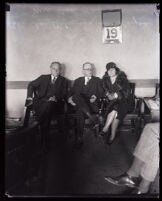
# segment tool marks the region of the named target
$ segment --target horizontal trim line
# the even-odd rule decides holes
[[[7,81],[6,84],[6,88],[9,89],[27,89],[27,88],[29,81]]]
[[[131,79],[128,81],[136,83],[136,87],[139,88],[150,88],[155,87],[156,83],[159,83],[159,80],[157,79]],[[27,89],[27,87],[30,81],[6,81],[6,89]]]

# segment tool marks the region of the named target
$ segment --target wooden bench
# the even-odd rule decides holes
[[[131,83],[130,81],[131,92],[134,98],[134,106],[131,112],[129,112],[119,126],[118,131],[121,132],[128,132],[135,133],[139,134],[141,131],[141,125],[140,127],[141,119],[141,114],[140,116],[141,109],[142,99],[135,96],[135,83]],[[63,100],[63,110],[59,115],[59,113],[53,116],[52,121],[58,120],[58,121],[62,122],[62,123],[61,127],[64,132],[64,134],[68,133],[69,129],[76,129],[76,122],[75,124],[76,118],[76,114],[71,112],[68,111],[70,111],[69,108],[70,107],[66,100]],[[24,120],[24,125],[26,128],[29,124],[30,117],[33,109],[31,104],[29,107],[27,107]],[[70,91],[71,87],[72,87],[74,82],[73,80],[69,80],[68,83],[68,91]],[[103,104],[101,99],[100,109],[100,113],[102,113],[102,110]],[[75,122],[71,125],[70,126],[70,121],[74,121]]]

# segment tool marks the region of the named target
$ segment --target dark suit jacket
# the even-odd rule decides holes
[[[93,76],[92,77],[88,83],[85,90],[84,86],[85,87],[84,85],[85,81],[85,77],[80,77],[74,81],[74,84],[68,95],[68,97],[73,96],[75,94],[83,94],[83,92],[85,96],[89,99],[92,95],[96,95],[97,99],[98,98],[102,97],[104,92],[103,89],[101,79],[97,77]]]
[[[48,87],[51,81],[51,74],[47,74],[49,75],[42,75],[33,81],[30,82],[28,86],[27,97],[32,97],[33,93],[36,89],[37,92],[36,95],[34,99],[38,100],[39,99],[46,98],[47,92]],[[65,99],[67,96],[67,87],[68,87],[66,78],[62,77],[63,76],[58,76],[58,77],[55,82],[53,89],[53,97],[54,95],[57,99],[58,100]]]

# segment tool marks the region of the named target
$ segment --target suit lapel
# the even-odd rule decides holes
[[[94,80],[95,80],[93,76],[91,77],[93,78],[91,78],[86,86],[86,90],[85,88],[86,92],[86,94],[90,94],[91,92],[92,90],[93,92],[94,86]]]
[[[61,79],[60,76],[58,76],[54,84],[55,86],[57,84],[58,86],[58,82],[59,83]],[[47,78],[47,83],[50,84],[51,84],[51,74],[49,74]]]
[[[88,82],[86,86],[89,86],[90,83],[94,81],[91,81],[95,78],[92,76],[90,80]],[[83,81],[83,85],[85,85],[85,77],[82,78],[84,78]]]
[[[91,88],[93,84],[94,78],[93,76],[92,76],[87,85],[89,89],[90,88]]]
[[[51,84],[51,74],[49,74],[47,78],[47,84]]]
[[[55,86],[59,85],[60,81],[61,81],[61,77],[59,76],[58,76],[54,84]]]
[[[85,84],[85,77],[82,77],[81,81],[81,85],[84,86]]]

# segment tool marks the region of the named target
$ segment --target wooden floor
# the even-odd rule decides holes
[[[131,190],[126,187],[121,187],[115,186],[109,183],[104,180],[104,176],[116,176],[121,174],[125,172],[130,166],[132,162],[133,158],[132,154],[138,140],[138,136],[129,132],[125,133],[118,133],[118,134],[113,144],[108,145],[102,140],[95,137],[93,132],[87,129],[86,129],[84,133],[84,143],[83,147],[79,150],[74,149],[72,145],[74,141],[74,135],[75,134],[71,133],[66,140],[63,135],[59,133],[51,131],[50,136],[49,152],[42,155],[41,166],[37,177],[33,180],[32,184],[28,190],[25,188],[19,189],[16,194],[26,196],[95,196],[104,196],[108,197],[113,196],[120,196],[128,194],[129,190]],[[154,194],[158,193],[158,186],[156,183],[156,188],[154,188]]]

